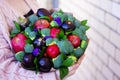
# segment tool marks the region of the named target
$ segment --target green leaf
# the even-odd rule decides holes
[[[62,23],[67,20],[68,20],[68,15],[66,14],[64,14],[60,16]]]
[[[46,46],[47,46],[53,42],[53,38],[48,38],[46,41]]]
[[[25,52],[28,53],[32,53],[32,52],[34,48],[32,44],[26,44],[24,48]]]
[[[58,35],[57,33],[57,38],[61,40],[62,39],[66,39],[67,38],[65,34],[64,36],[64,31],[62,29]]]
[[[28,28],[25,28],[25,34],[29,35],[31,31],[30,27],[26,27]]]
[[[45,28],[41,30],[42,37],[43,36],[50,36],[50,29],[49,28]]]
[[[28,20],[32,23],[34,23],[37,19],[38,21],[38,17],[36,15],[32,15],[28,17]]]
[[[33,40],[36,38],[36,33],[34,32],[30,32],[29,37],[32,41]]]
[[[80,57],[84,52],[84,50],[80,48],[76,48],[78,49],[75,49],[73,53],[75,57],[76,56],[77,58],[81,58]]]
[[[68,14],[68,21],[74,22],[75,19],[72,14]]]
[[[57,11],[54,11],[51,16],[54,18],[60,16],[64,14],[65,13],[61,10]]]
[[[80,47],[84,50],[85,50],[88,44],[89,43],[85,40],[82,40]]]
[[[21,18],[23,17],[18,17],[19,22],[21,23],[25,23],[26,22],[25,19]]]
[[[87,23],[87,20],[82,20],[81,23],[84,27]]]
[[[91,26],[85,25],[85,29],[88,30],[90,27]]]
[[[60,75],[60,79],[62,80],[68,73],[69,72],[68,67],[62,67],[59,69]]]
[[[44,47],[43,45],[41,52],[40,53],[40,57],[39,55],[40,59],[43,55],[46,49],[45,45]]]
[[[32,44],[32,40],[28,39],[27,38],[26,43],[31,44]]]
[[[49,21],[50,21],[50,18],[47,16],[42,16],[37,19],[45,19]]]
[[[42,30],[38,29],[38,34],[42,35],[41,34],[41,31]]]
[[[56,21],[51,21],[50,26],[53,27],[58,27],[58,25]]]
[[[17,35],[15,34],[10,34],[10,36],[11,38]]]
[[[13,22],[17,30],[20,32],[20,24],[19,26],[18,22],[14,21]]]
[[[23,58],[25,54],[23,51],[19,51],[21,52],[17,52],[15,55],[15,57],[18,61],[22,62],[23,60]]]
[[[12,28],[11,34],[15,34],[19,33],[18,29],[14,28],[13,30]]]
[[[35,57],[34,62],[36,69],[36,74],[37,74],[39,70],[38,65],[38,61],[37,57]]]
[[[65,60],[63,61],[62,66],[68,67],[73,65],[76,61],[77,60],[75,56],[70,56]]]

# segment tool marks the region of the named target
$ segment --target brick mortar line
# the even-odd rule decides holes
[[[116,62],[118,62],[116,63],[120,65],[120,63],[107,52],[104,48],[100,45],[93,39],[91,40],[96,43],[97,47],[98,45],[100,49],[101,49],[106,53]],[[94,31],[96,31],[95,29]]]
[[[93,3],[89,1],[85,1],[88,3],[101,10],[102,11],[103,11],[111,15],[119,20],[120,20],[120,18],[107,11],[98,6]],[[115,2],[114,0],[113,2]]]
[[[109,55],[109,53],[104,50],[97,42],[92,39],[94,43],[95,41],[96,45],[100,46],[98,47],[100,48],[106,53],[107,53],[109,57],[111,57],[119,66],[120,64],[120,63],[113,58],[113,57]],[[110,65],[106,65],[96,54],[97,58],[99,58],[103,65],[104,64],[113,74],[114,75],[115,74],[119,79],[120,77],[108,66]],[[103,74],[101,70],[97,69],[102,73]],[[93,52],[92,49],[91,52]],[[109,64],[109,59],[108,62]],[[93,61],[92,63],[94,64]],[[102,67],[103,67],[103,66],[102,65]]]
[[[120,5],[120,2],[115,1],[113,0],[109,0],[116,3]]]
[[[108,26],[110,25],[108,25],[104,22],[98,19],[93,15],[78,5],[77,6],[81,8],[82,11],[88,13],[88,15],[92,17],[96,20],[102,24],[103,24],[108,27],[105,27],[111,30],[119,35],[120,35],[120,33],[119,33],[115,30],[110,27]],[[104,15],[106,15],[106,14],[107,13],[109,14],[107,11],[106,13],[105,12],[104,10],[104,12],[105,14]],[[75,4],[76,6],[76,3],[72,3]],[[114,17],[113,14],[112,16]],[[105,20],[105,19],[104,18],[104,20]],[[89,21],[89,20],[88,19],[88,21]]]
[[[101,69],[99,69],[91,59],[88,59],[92,62],[90,63],[95,66],[97,72],[101,73],[105,80],[107,80],[107,79],[103,74],[101,70],[103,69]],[[97,57],[97,55],[95,53],[94,55]],[[102,63],[103,64],[104,64],[104,63],[100,60]],[[104,66],[102,65],[101,67],[102,68]],[[98,75],[96,75],[95,78],[98,78],[96,76]],[[92,50],[89,51],[94,52]]]

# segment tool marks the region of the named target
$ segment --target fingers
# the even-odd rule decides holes
[[[85,56],[85,54],[83,54],[78,60],[77,64],[79,64],[80,65]]]
[[[60,80],[60,75],[59,70],[57,70],[55,71],[56,75],[56,80]]]
[[[56,77],[56,76],[55,72],[51,72],[47,73],[43,73],[42,76],[43,80],[57,80]]]
[[[77,63],[69,67],[69,72],[67,76],[66,77],[73,75],[76,71],[80,65],[83,60],[85,56],[85,54],[83,54],[80,58]],[[56,70],[56,76],[57,80],[60,80],[60,77],[59,79],[60,75],[58,70]]]
[[[69,67],[69,72],[68,76],[69,76],[75,73],[79,66],[79,64],[74,64],[73,66]]]

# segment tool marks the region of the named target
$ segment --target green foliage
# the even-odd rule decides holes
[[[57,38],[60,40],[65,39],[68,37],[65,35],[63,30],[62,29],[58,35],[57,33]]]
[[[57,57],[52,59],[54,68],[57,69],[61,67],[63,60],[62,54],[58,55]]]
[[[81,30],[81,28],[80,27],[76,28],[75,29],[72,33],[73,34],[74,34],[80,37],[81,40],[87,40],[87,37],[85,32]]]
[[[24,48],[25,52],[28,53],[32,53],[32,52],[34,48],[32,44],[26,44]]]
[[[64,13],[62,10],[58,10],[60,11],[54,11],[51,16],[54,18],[60,16]]]
[[[38,17],[36,15],[32,15],[28,17],[28,20],[32,23],[34,23],[37,19],[38,21]]]
[[[46,41],[46,46],[47,46],[53,42],[53,38],[48,38]]]
[[[36,56],[34,60],[35,61],[33,61],[35,65],[36,71],[36,75],[38,73],[39,69],[38,64],[38,60]]]
[[[88,44],[88,41],[84,40],[82,40],[80,47],[84,50],[85,50]]]
[[[66,57],[68,58],[62,62],[62,66],[68,67],[73,65],[76,61],[77,60],[75,56],[68,56],[70,57]]]
[[[60,73],[60,78],[61,80],[67,75],[69,71],[68,67],[60,67],[59,71]]]
[[[77,58],[81,58],[80,57],[84,52],[84,50],[80,48],[76,48],[78,49],[75,49],[73,53],[75,57],[76,56]]]
[[[33,30],[31,33],[30,31],[29,37],[32,41],[33,40],[36,38],[36,34]]]
[[[19,33],[18,29],[14,28],[14,30],[13,28],[10,34],[10,37],[14,37],[15,35]]]
[[[43,36],[50,36],[50,29],[49,28],[45,28],[41,30],[42,37]]]
[[[42,16],[37,19],[45,19],[49,21],[50,21],[50,18],[47,16]]]
[[[68,14],[68,21],[74,22],[75,18],[75,16],[74,18],[72,14]]]
[[[30,27],[26,27],[28,28],[25,28],[25,34],[27,35],[31,34],[29,33],[32,32],[31,28]]]
[[[17,52],[15,55],[16,60],[20,61],[21,63],[23,60],[23,58],[25,54],[23,51],[19,51],[21,52]]]
[[[28,28],[25,28],[25,33],[24,34],[29,38],[32,40],[34,40],[36,36],[36,33],[33,31],[32,31],[30,27],[26,27]]]
[[[51,20],[50,27],[58,27],[58,25],[56,21],[52,21]]]
[[[54,38],[53,39],[56,44],[59,40],[60,39]]]
[[[81,23],[84,27],[87,23],[87,20],[82,20]]]
[[[77,28],[81,26],[81,24],[79,20],[75,19],[74,22],[75,27],[77,27]]]
[[[72,42],[70,42],[67,40],[60,40],[62,41],[58,41],[57,44],[59,48],[61,53],[70,54],[68,53],[73,52],[73,48],[74,49],[71,43]]]
[[[28,39],[26,41],[27,44],[32,44],[32,40]]]
[[[67,20],[68,20],[68,16],[65,12],[62,16],[61,14],[60,16],[62,23]]]
[[[21,28],[20,30],[20,26],[18,22],[14,21],[13,22],[17,30],[20,32]]]

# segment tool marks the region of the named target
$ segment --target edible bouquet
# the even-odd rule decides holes
[[[26,69],[28,70],[32,70],[36,72],[48,72],[52,70],[53,69],[57,70],[58,69],[60,73],[60,77],[61,79],[65,77],[68,73],[69,72],[68,67],[69,67],[75,64],[79,58],[83,55],[86,48],[88,44],[88,39],[86,35],[86,30],[90,29],[89,28],[89,26],[87,24],[87,20],[80,21],[73,16],[72,14],[63,12],[62,10],[53,10],[49,11],[43,8],[39,8],[35,14],[32,10],[27,14],[23,16],[27,17],[24,19],[20,17],[19,16],[18,21],[13,21],[16,27],[15,28],[11,30],[10,35],[11,39],[12,47],[15,53],[15,57],[17,61],[21,62],[21,66]]]

